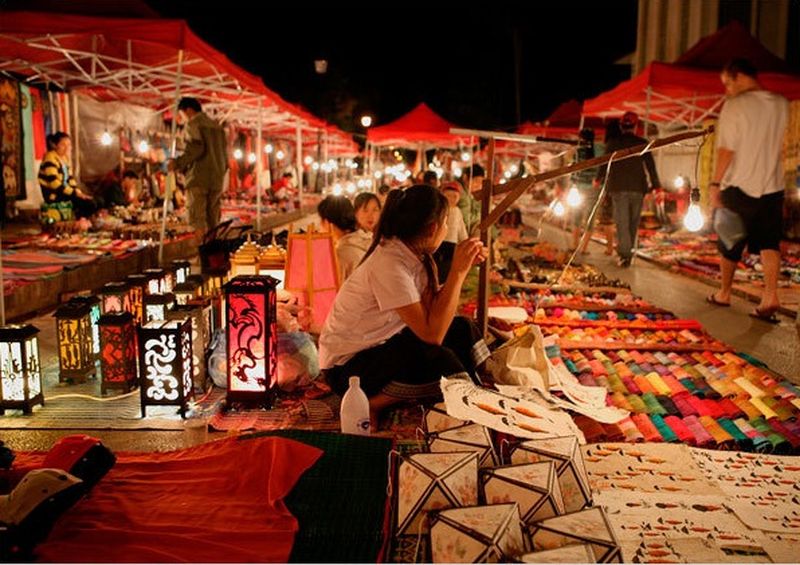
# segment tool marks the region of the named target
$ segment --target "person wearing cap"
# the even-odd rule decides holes
[[[447,232],[443,241],[434,254],[434,259],[437,265],[438,273],[440,280],[446,280],[449,271],[456,245],[469,238],[462,214],[458,207],[458,203],[461,197],[462,187],[457,181],[451,181],[443,184],[441,190],[449,202],[449,207],[447,219]]]
[[[614,220],[617,228],[617,243],[618,265],[622,267],[630,266],[637,235],[644,196],[648,191],[661,187],[651,152],[648,152],[641,156],[634,156],[612,163],[609,169],[607,183],[607,190],[612,199]],[[609,154],[634,146],[648,144],[644,138],[637,136],[634,132],[639,121],[637,113],[626,112],[620,121],[621,135],[608,140],[605,153]],[[606,171],[606,167],[599,167],[597,181],[602,185]]]
[[[706,299],[715,306],[729,307],[736,266],[746,245],[750,254],[759,253],[764,273],[764,288],[759,305],[750,313],[752,317],[772,323],[779,322],[775,314],[780,307],[777,286],[781,260],[780,249],[784,192],[784,181],[782,157],[784,137],[789,118],[789,104],[785,97],[763,89],[758,80],[756,67],[746,59],[734,59],[725,65],[720,76],[728,97],[720,113],[716,131],[717,154],[715,171],[710,184],[712,208],[724,208],[740,217],[744,230],[744,237],[727,249],[721,238],[717,245],[721,255],[721,288]]]

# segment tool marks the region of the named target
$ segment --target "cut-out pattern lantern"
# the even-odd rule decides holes
[[[92,328],[92,346],[93,352],[96,358],[99,358],[100,352],[100,343],[99,320],[101,316],[101,304],[100,299],[96,296],[79,296],[72,299],[68,302],[88,305],[89,309],[90,320]]]
[[[174,274],[175,278],[175,284],[181,284],[187,281],[191,273],[189,261],[183,260],[173,260],[171,264],[172,270]]]
[[[185,305],[177,305],[167,313],[168,319],[190,319],[191,323],[192,343],[192,355],[193,377],[194,390],[200,392],[204,391],[206,387],[206,380],[205,345],[204,337],[205,331],[204,314],[203,305],[195,303],[191,304]]]
[[[431,433],[426,436],[430,452],[471,451],[479,452],[479,467],[491,467],[499,464],[499,460],[487,428],[478,424],[470,424]]]
[[[333,304],[340,285],[339,268],[332,236],[329,232],[319,233],[311,229],[305,234],[288,234],[285,289],[299,292],[302,299],[302,305],[312,308],[313,326],[321,329]]]
[[[174,295],[170,294],[149,294],[144,297],[143,303],[144,313],[144,318],[145,322],[156,321],[162,321],[166,319],[168,310],[174,306],[175,300]]]
[[[147,294],[163,294],[167,292],[166,272],[164,269],[154,268],[152,269],[148,269],[143,272],[144,276],[147,277]]]
[[[83,382],[96,371],[90,305],[84,301],[70,301],[58,308],[55,313],[57,335],[59,366],[59,382]]]
[[[187,319],[183,320],[156,321],[150,322],[139,328],[139,363],[142,418],[146,416],[146,406],[178,406],[183,417],[188,407],[188,401],[193,396],[192,377],[192,352],[191,321]]]
[[[137,361],[136,332],[133,317],[129,312],[107,314],[100,318],[101,341],[101,371],[102,375],[101,388],[101,393],[105,394],[108,390],[121,390],[126,393],[135,388],[137,379]]]
[[[133,274],[126,278],[129,288],[129,297],[130,311],[134,318],[135,325],[139,325],[143,323],[144,317],[143,298],[147,294],[148,284],[148,280],[147,276],[140,274]]]
[[[267,276],[254,275],[236,277],[225,285],[225,304],[228,382],[227,399],[234,401],[252,402],[271,405],[277,377],[277,349],[276,280]]]
[[[183,305],[187,304],[189,300],[199,297],[201,290],[195,281],[186,281],[186,282],[178,284],[174,287],[173,292],[176,304]]]
[[[513,562],[516,557],[524,552],[525,544],[519,518],[518,507],[516,503],[494,505],[444,510],[433,515],[431,527],[431,552],[434,563],[494,563]]]
[[[529,523],[565,513],[563,502],[557,477],[555,464],[551,460],[537,463],[511,465],[481,470],[481,484],[486,504],[496,504],[514,502],[519,503],[522,522]]]
[[[99,293],[101,301],[103,314],[127,312],[131,312],[130,297],[130,290],[127,282],[112,282],[104,285]]]
[[[9,325],[0,327],[0,415],[7,409],[21,409],[26,414],[31,414],[33,405],[44,405],[41,369],[37,336],[39,329],[27,323],[26,325]]]
[[[515,464],[543,461],[553,461],[556,465],[557,475],[566,512],[573,512],[589,506],[591,502],[591,492],[578,440],[573,436],[565,436],[539,440],[528,440],[510,447],[510,461]]]

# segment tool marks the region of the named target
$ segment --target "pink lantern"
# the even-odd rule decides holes
[[[333,304],[340,285],[338,264],[332,234],[316,232],[313,228],[304,234],[288,234],[285,289],[298,292],[304,299],[303,303],[311,308],[314,326],[318,328],[322,327]]]

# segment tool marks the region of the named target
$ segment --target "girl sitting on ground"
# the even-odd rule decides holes
[[[402,400],[440,398],[440,378],[444,376],[476,377],[476,370],[490,354],[476,327],[468,319],[455,316],[462,284],[471,267],[483,261],[488,253],[477,238],[465,239],[455,249],[449,274],[443,286],[439,286],[433,255],[447,233],[448,201],[442,193],[430,186],[418,185],[390,193],[378,224],[373,242],[361,264],[341,287],[320,336],[320,367],[325,370],[329,384],[339,395],[347,391],[349,376],[360,376],[362,388],[369,398],[372,428],[377,429],[379,411]]]
[[[348,278],[364,257],[372,242],[373,234],[379,220],[381,209],[381,204],[377,196],[372,193],[363,192],[357,195],[354,202],[356,230],[342,237],[337,243],[336,250],[342,282]]]

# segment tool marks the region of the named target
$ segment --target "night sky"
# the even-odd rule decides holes
[[[186,19],[194,31],[245,69],[264,78],[265,83],[284,98],[349,131],[358,131],[357,117],[370,112],[379,126],[395,119],[423,100],[447,119],[465,127],[511,130],[518,124],[515,89],[515,50],[519,61],[520,102],[519,119],[536,121],[546,118],[558,104],[572,98],[583,99],[596,95],[630,76],[629,67],[613,63],[636,49],[637,0],[615,0],[611,2],[562,1],[486,2],[487,9],[454,2],[403,3],[376,3],[347,7],[339,3],[314,4],[293,0],[258,4],[258,17],[249,3],[201,3],[185,0],[147,0],[148,4],[164,16]],[[328,59],[328,72],[321,76],[314,72],[314,59]]]

